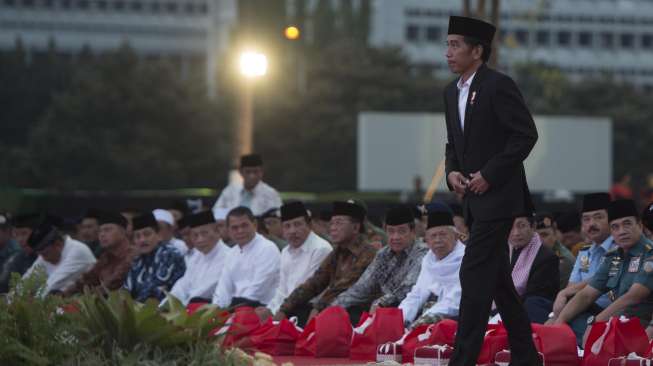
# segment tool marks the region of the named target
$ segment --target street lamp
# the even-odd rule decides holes
[[[243,85],[243,90],[240,109],[240,116],[235,131],[235,136],[233,150],[233,166],[237,168],[240,156],[252,153],[253,149],[253,82],[267,73],[268,65],[267,57],[262,53],[254,51],[244,51],[239,58],[239,69],[242,76],[244,76]],[[229,179],[231,180],[241,178],[232,172]]]

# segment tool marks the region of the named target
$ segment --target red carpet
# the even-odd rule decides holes
[[[346,365],[366,365],[368,361],[352,360],[345,358],[319,358],[299,356],[274,356],[274,362],[278,365],[288,362],[292,363],[296,366],[325,365],[333,366]]]

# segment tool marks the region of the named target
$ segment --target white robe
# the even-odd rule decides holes
[[[413,322],[421,308],[432,294],[438,297],[437,303],[422,313],[431,315],[439,314],[447,316],[458,316],[461,293],[461,287],[459,277],[459,272],[465,249],[465,245],[458,241],[455,246],[452,252],[439,261],[431,250],[423,257],[421,270],[416,283],[399,306],[403,313],[405,322]]]
[[[81,242],[66,236],[64,239],[64,245],[59,263],[53,264],[46,261],[40,255],[23,276],[23,278],[27,278],[39,267],[43,267],[47,275],[45,294],[51,291],[64,291],[95,264],[96,260],[93,254],[87,245]]]
[[[310,233],[305,242],[298,248],[294,248],[289,245],[282,250],[281,257],[280,279],[278,288],[273,298],[267,307],[273,314],[277,312],[284,301],[295,289],[313,275],[323,261],[333,249],[331,245],[313,232]]]
[[[205,254],[196,249],[192,255],[188,260],[186,270],[183,277],[178,280],[170,291],[171,294],[176,297],[186,306],[192,298],[205,298],[210,301],[220,278],[221,274],[231,252],[232,248],[226,246],[221,239],[210,252]]]
[[[278,248],[274,243],[257,233],[253,240],[242,248],[237,245],[233,247],[228,260],[222,273],[214,294],[212,303],[224,308],[230,305],[234,297],[240,297],[259,302],[267,305],[273,297],[279,283],[280,253]]]

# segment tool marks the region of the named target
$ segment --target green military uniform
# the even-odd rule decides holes
[[[574,266],[575,260],[574,256],[569,249],[564,246],[559,242],[556,242],[553,247],[554,253],[558,256],[559,260],[560,287],[560,289],[564,289],[567,285],[569,281],[570,276]]]
[[[643,235],[637,244],[626,253],[622,248],[616,248],[606,253],[605,259],[588,285],[603,293],[608,293],[609,298],[613,301],[626,293],[634,283],[638,283],[648,288],[651,292],[647,298],[640,303],[629,306],[620,315],[631,317],[637,316],[645,327],[650,322],[653,311],[653,243]]]

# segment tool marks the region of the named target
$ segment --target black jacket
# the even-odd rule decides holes
[[[482,65],[477,71],[470,87],[465,114],[464,133],[461,129],[458,108],[458,78],[447,86],[444,93],[447,134],[446,155],[446,174],[456,170],[467,176],[479,170],[490,185],[489,190],[480,196],[469,192],[463,199],[464,212],[468,222],[472,219],[483,221],[509,219],[534,208],[527,183],[523,163],[536,143],[538,136],[534,122],[516,85],[512,79],[505,75]]]
[[[540,296],[549,299],[553,301],[558,293],[560,284],[559,265],[559,258],[552,250],[542,245],[538,251],[532,265],[527,283],[526,292],[522,295],[522,299],[532,296]],[[511,262],[511,269],[513,268],[522,249],[517,249],[513,254]]]

